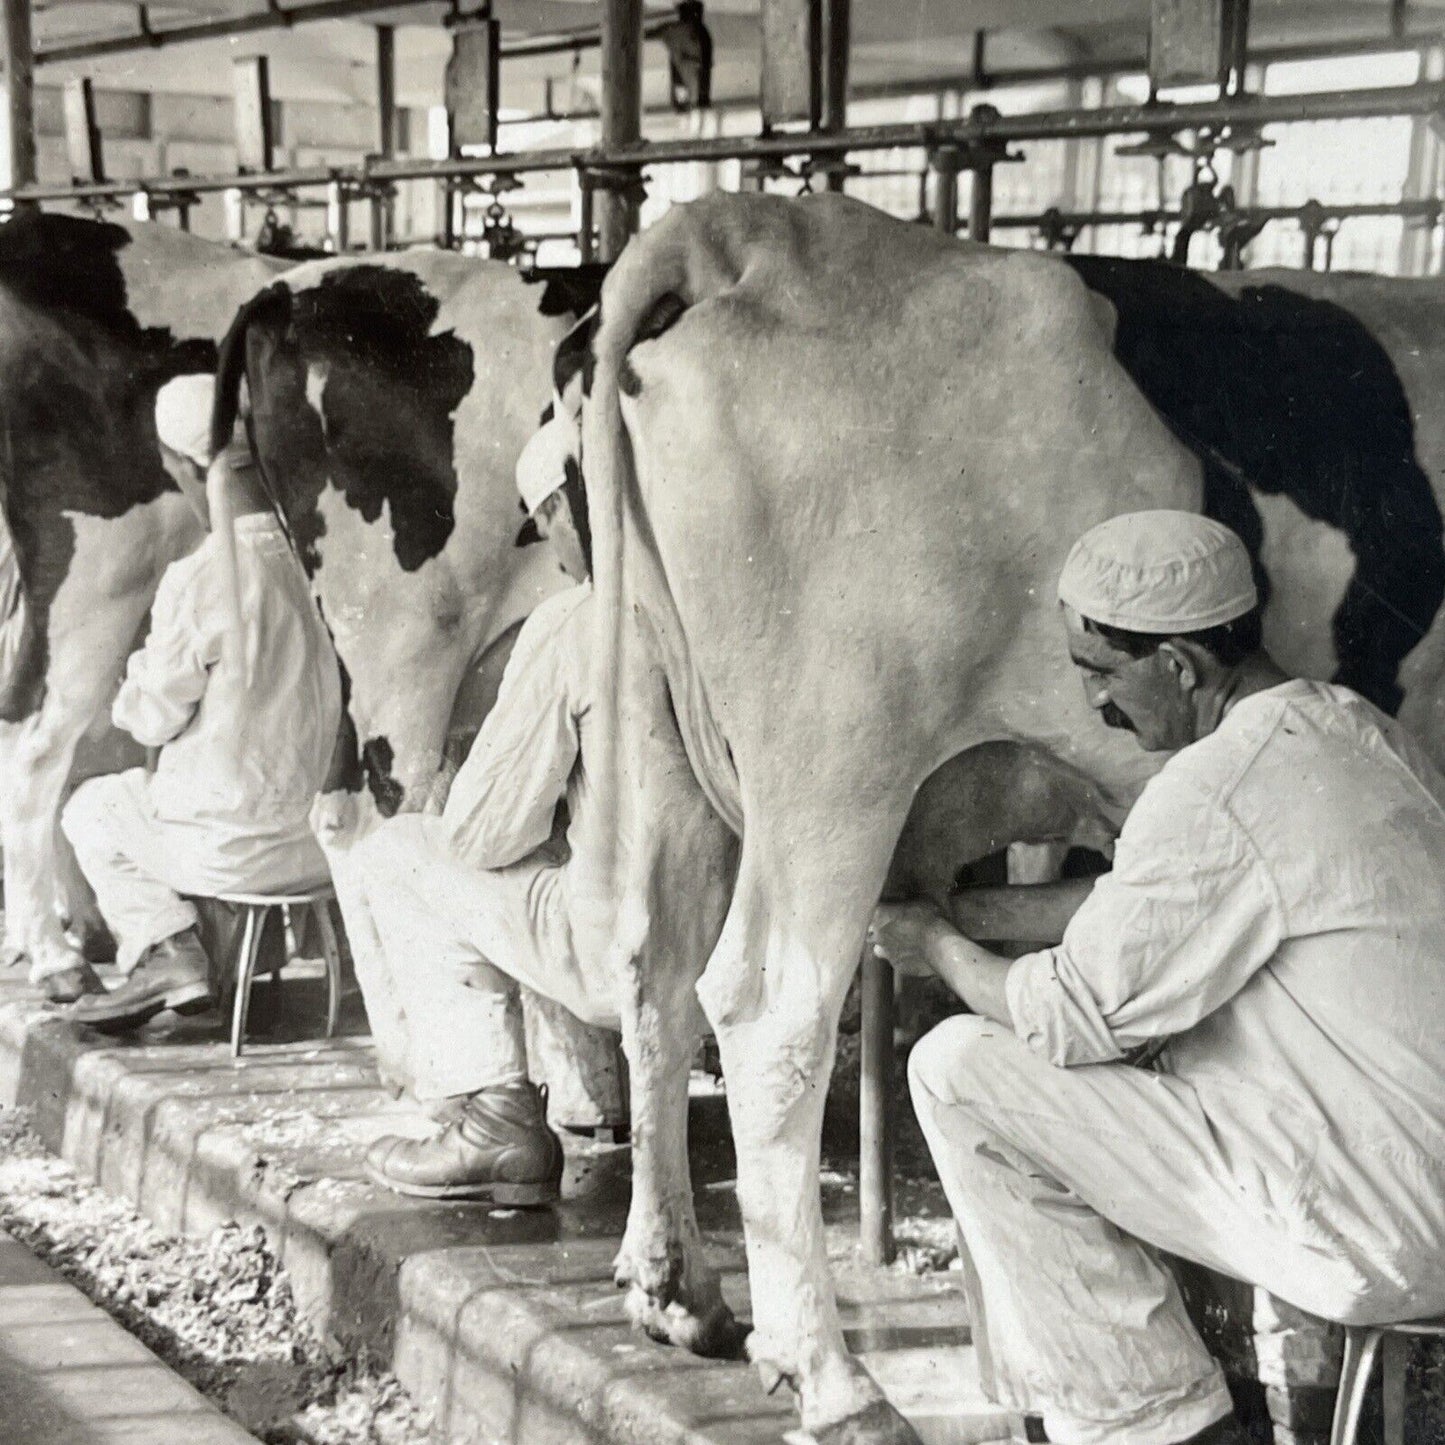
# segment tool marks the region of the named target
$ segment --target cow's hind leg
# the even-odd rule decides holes
[[[68,944],[61,927],[59,812],[77,742],[89,718],[78,717],[57,700],[47,699],[40,712],[21,725],[12,756],[14,769],[11,802],[4,835],[5,858],[6,952],[12,961],[28,958],[32,983],[75,966],[79,958]]]
[[[738,1192],[744,1220],[755,1326],[747,1346],[769,1389],[786,1378],[798,1391],[803,1424],[822,1445],[920,1445],[916,1435],[845,1346],[825,1251],[819,1189],[821,1125],[842,1002],[863,946],[868,919],[882,885],[889,858],[876,855],[878,839],[895,837],[904,819],[901,805],[895,819],[859,807],[872,835],[850,840],[794,816],[785,839],[765,844],[750,815],[739,879],[723,935],[697,991],[718,1035],[738,1156]]]
[[[688,1155],[688,1078],[702,1019],[694,989],[718,940],[731,895],[737,866],[737,842],[706,802],[688,763],[660,671],[645,668],[627,681],[651,726],[635,758],[638,806],[649,824],[637,834],[642,847],[630,857],[627,889],[612,942],[631,941],[621,958],[619,1013],[630,1071],[633,1151],[632,1196],[626,1232],[613,1269],[618,1286],[629,1288],[628,1309],[634,1324],[654,1338],[708,1356],[736,1356],[743,1334],[723,1300],[717,1271],[705,1257],[694,1209]]]
[[[705,1255],[694,1210],[688,1151],[688,1074],[702,1022],[693,988],[706,952],[673,954],[650,948],[646,957],[634,961],[622,1012],[624,1047],[630,1063],[633,1155],[632,1195],[626,1232],[613,1266],[616,1283],[629,1290],[627,1308],[633,1323],[652,1338],[711,1357],[736,1357],[744,1335],[722,1297],[718,1272]]]

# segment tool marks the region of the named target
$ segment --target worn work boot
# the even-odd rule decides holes
[[[194,927],[153,945],[121,985],[102,997],[81,998],[69,1015],[71,1019],[110,1034],[136,1028],[167,1007],[183,1015],[203,1012],[212,1002],[208,959]]]
[[[105,986],[88,962],[82,959],[77,964],[58,973],[49,975],[42,980],[40,985],[48,1002],[55,1004],[71,1004],[88,995],[106,995]]]
[[[547,1124],[542,1093],[527,1080],[482,1091],[469,1099],[460,1118],[431,1139],[415,1140],[389,1136],[377,1140],[366,1156],[366,1172],[372,1180],[396,1192],[416,1197],[486,1201],[499,1206],[537,1206],[555,1201],[559,1194],[563,1157],[560,1142]]]

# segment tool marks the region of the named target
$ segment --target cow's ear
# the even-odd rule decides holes
[[[529,516],[525,520],[514,541],[514,546],[519,548],[543,542],[542,535],[538,529],[534,518]]]

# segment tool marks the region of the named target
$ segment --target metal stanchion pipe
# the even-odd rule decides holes
[[[958,194],[958,171],[952,163],[946,161],[935,165],[934,172],[935,177],[933,219],[936,228],[950,234],[957,230]]]
[[[594,221],[594,187],[584,178],[580,183],[579,227],[578,240],[580,262],[585,265],[592,264],[596,259],[596,251]]]
[[[584,167],[611,169],[693,161],[754,160],[913,147],[933,148],[970,141],[1018,141],[1117,136],[1160,130],[1433,114],[1445,110],[1445,84],[1433,83],[1368,90],[1284,96],[1249,96],[1201,103],[1114,107],[1091,111],[1058,111],[1016,116],[980,117],[851,129],[834,134],[807,132],[738,138],[724,137],[624,144],[592,150],[543,150],[441,160],[399,158],[339,172],[331,168],[301,169],[257,175],[142,179],[75,186],[29,186],[5,194],[24,200],[75,200],[131,194],[142,187],[157,193],[183,189],[200,192],[238,188],[247,190],[326,185],[338,172],[354,182],[521,174]]]
[[[974,169],[971,176],[969,219],[969,239],[984,244],[990,240],[992,220],[993,165],[981,165]]]
[[[894,1060],[894,1003],[892,966],[872,954],[868,949],[861,964],[862,1025],[859,1096],[860,1136],[859,1193],[860,1215],[860,1250],[866,1263],[885,1266],[894,1258],[892,1157],[893,1153],[892,1075]]]

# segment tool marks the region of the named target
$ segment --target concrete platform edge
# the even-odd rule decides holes
[[[0,1103],[30,1107],[45,1145],[98,1186],[125,1197],[161,1229],[198,1237],[225,1220],[261,1226],[288,1270],[301,1311],[349,1350],[367,1350],[439,1416],[438,1423],[453,1440],[479,1441],[478,1426],[497,1439],[597,1440],[627,1445],[707,1445],[708,1437],[667,1418],[643,1379],[619,1377],[594,1353],[554,1333],[546,1312],[511,1290],[467,1294],[464,1314],[487,1327],[467,1329],[424,1255],[404,1263],[382,1234],[357,1218],[347,1193],[279,1176],[264,1157],[209,1128],[205,1118],[187,1119],[165,1088],[126,1068],[120,1053],[31,1003],[0,1004]],[[477,1406],[485,1402],[487,1421],[477,1419]],[[492,1411],[511,1417],[510,1429]]]

